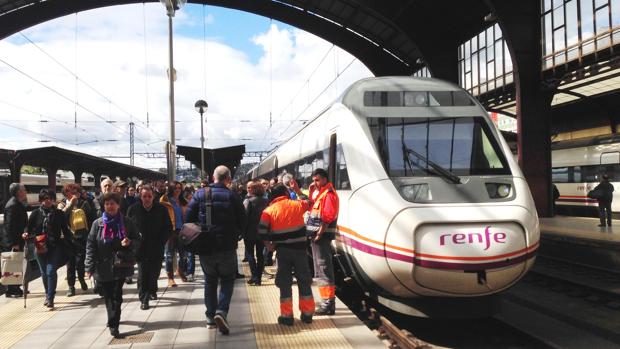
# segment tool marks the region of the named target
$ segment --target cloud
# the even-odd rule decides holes
[[[162,152],[169,135],[169,93],[166,72],[168,65],[167,19],[159,4],[140,4],[104,8],[63,17],[26,30],[23,34],[41,48],[34,47],[25,37],[18,34],[0,42],[0,58],[15,68],[0,63],[0,130],[1,148],[23,148],[54,145],[99,156],[120,156],[129,154],[129,121],[135,122],[136,153]],[[250,40],[263,49],[262,57],[253,64],[247,54],[233,48],[220,40],[210,39],[206,41],[177,34],[174,39],[174,57],[177,79],[175,85],[176,139],[178,144],[200,147],[200,119],[193,107],[195,100],[204,99],[210,104],[206,114],[206,146],[211,148],[242,144],[250,151],[271,149],[276,141],[284,139],[301,126],[300,120],[307,120],[338,96],[349,83],[372,74],[348,53],[313,35],[297,29],[284,29],[273,23],[266,33],[258,33]],[[148,168],[164,167],[164,161],[136,155],[136,165]],[[175,26],[193,25],[189,16],[180,11],[175,18]],[[218,20],[210,13],[205,20],[212,23]],[[66,141],[45,143],[38,141],[57,139]],[[78,80],[66,70],[77,71]],[[308,107],[308,102],[316,99],[317,105]],[[339,80],[325,88],[340,73]],[[30,131],[18,130],[5,124]],[[269,128],[270,113],[273,124]],[[115,159],[127,163],[129,159]],[[59,66],[50,56],[64,66]]]

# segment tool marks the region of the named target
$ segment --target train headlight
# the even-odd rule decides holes
[[[490,198],[495,199],[501,199],[505,198],[509,196],[511,192],[511,186],[510,184],[502,183],[486,183],[486,188]]]
[[[406,200],[412,202],[425,202],[433,199],[432,198],[427,182],[420,184],[415,184],[403,185],[399,187],[399,192],[402,197]]]

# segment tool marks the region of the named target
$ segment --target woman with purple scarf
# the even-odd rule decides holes
[[[122,214],[119,209],[122,198],[119,193],[106,193],[103,197],[104,212],[101,217],[93,223],[87,240],[85,265],[87,278],[93,275],[101,289],[106,305],[110,334],[115,337],[119,337],[119,325],[121,313],[122,297],[122,288],[127,277],[132,275],[136,258],[135,255],[141,241],[141,237],[133,221]]]

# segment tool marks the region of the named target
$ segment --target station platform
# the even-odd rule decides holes
[[[620,220],[612,220],[612,226],[598,227],[600,222],[598,218],[563,216],[556,216],[552,218],[540,218],[541,237],[540,252],[542,256],[566,260],[579,264],[615,272],[620,271]]]
[[[295,309],[296,325],[289,327],[276,324],[279,313],[279,290],[275,287],[273,279],[263,278],[263,286],[250,286],[246,284],[247,279],[237,279],[228,319],[231,329],[230,335],[221,335],[217,329],[207,329],[203,296],[203,278],[198,265],[195,282],[183,283],[177,279],[178,287],[169,289],[163,271],[159,281],[158,300],[151,302],[151,310],[140,310],[136,284],[125,285],[123,292],[124,300],[121,318],[120,331],[124,338],[116,339],[111,337],[106,326],[106,311],[103,299],[89,291],[83,292],[78,289],[76,297],[66,298],[65,267],[59,270],[58,292],[55,301],[55,310],[51,311],[43,306],[44,295],[42,283],[39,278],[31,283],[26,310],[23,299],[0,298],[0,348],[29,349],[38,348],[215,348],[219,349],[228,348],[258,349],[267,348],[348,348],[386,349],[386,345],[379,339],[342,303],[337,301],[336,316],[316,316],[312,324],[303,324],[299,319],[299,311]],[[250,275],[249,269],[245,263],[243,268],[245,275]],[[295,304],[297,292],[294,288]],[[315,289],[315,297],[319,296]]]

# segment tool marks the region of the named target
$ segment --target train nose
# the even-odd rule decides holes
[[[493,293],[509,286],[518,280],[527,271],[527,260],[534,256],[535,249],[529,246],[526,232],[521,224],[515,222],[495,221],[491,217],[487,220],[482,219],[478,222],[471,222],[471,217],[475,217],[474,213],[461,212],[454,218],[439,217],[431,211],[411,209],[401,212],[391,226],[388,235],[388,240],[396,236],[398,231],[404,233],[404,224],[411,215],[425,217],[424,221],[413,227],[413,268],[409,269],[409,276],[401,274],[400,280],[408,279],[412,281],[414,288],[419,287],[435,294],[454,295],[481,295]],[[412,221],[408,220],[410,228]],[[464,207],[464,211],[470,210]]]

